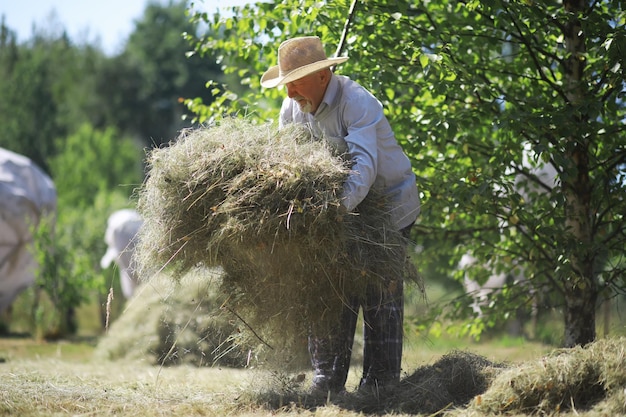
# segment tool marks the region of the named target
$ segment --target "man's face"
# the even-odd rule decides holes
[[[315,113],[319,106],[324,96],[328,82],[329,76],[327,70],[322,70],[286,84],[288,97],[295,100],[300,107],[301,111],[308,113]]]

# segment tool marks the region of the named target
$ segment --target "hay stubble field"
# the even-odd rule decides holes
[[[452,417],[502,415],[475,405],[507,407],[506,416],[552,415],[589,417],[626,415],[626,339],[617,331],[609,338],[600,340],[596,349],[577,349],[570,354],[553,345],[500,336],[489,337],[477,342],[444,333],[438,336],[426,336],[413,331],[407,332],[403,357],[404,385],[385,402],[355,396],[354,391],[360,375],[359,354],[355,354],[348,382],[349,395],[338,400],[312,399],[305,397],[311,374],[308,368],[295,370],[273,365],[270,369],[259,369],[256,363],[246,368],[194,366],[192,361],[172,366],[156,366],[157,349],[169,349],[158,341],[158,324],[185,324],[192,317],[201,324],[199,305],[184,300],[211,300],[211,290],[198,277],[188,276],[181,286],[167,286],[168,281],[159,281],[159,285],[146,285],[115,320],[106,334],[85,334],[73,341],[37,342],[27,336],[0,338],[0,416],[235,416],[321,416],[348,417],[368,415],[386,416],[433,415]],[[469,406],[450,406],[443,394],[454,397],[460,390],[480,393]],[[510,368],[487,372],[466,360],[477,360],[508,364]],[[198,341],[198,334],[192,332],[185,337],[193,342],[178,340],[181,350],[186,352]],[[481,381],[492,385],[499,374],[504,388],[479,387]],[[428,406],[442,412],[418,412]],[[436,288],[429,287],[431,296],[437,298]],[[518,392],[507,392],[510,387],[518,387]],[[623,329],[623,320],[613,324]]]
[[[287,380],[289,375],[255,369],[236,369],[220,367],[198,367],[186,365],[167,367],[156,366],[141,360],[102,361],[93,357],[93,341],[37,343],[25,338],[0,339],[0,415],[7,416],[253,416],[333,416],[342,417],[367,415],[342,402],[331,401],[312,407],[287,396],[284,404],[262,401],[260,393],[271,387],[285,387],[294,380]],[[563,367],[563,363],[580,364],[588,371],[599,359],[585,356],[564,356],[555,364],[550,362],[555,349],[545,345],[519,341],[516,345],[504,346],[496,341],[489,343],[471,343],[462,341],[441,343],[419,339],[408,342],[404,366],[409,374],[418,367],[433,365],[453,351],[479,356],[494,362],[506,361],[514,369],[528,367],[531,373],[539,375],[538,368]],[[612,407],[587,408],[566,407],[553,410],[554,415],[591,417],[617,415]],[[451,407],[430,415],[469,416],[498,415],[471,408],[456,408]],[[621,352],[606,363],[624,361],[624,338],[612,341],[601,349],[621,347]],[[582,392],[586,376],[573,372],[561,375],[564,379],[580,377],[578,381],[569,382]],[[626,385],[614,389],[618,401],[626,400]],[[358,378],[358,367],[350,371],[349,385],[353,388]],[[612,376],[614,384],[624,384],[623,370]],[[506,415],[533,415],[529,406],[529,414],[513,408]],[[417,413],[403,413],[396,410],[381,415],[424,415]],[[305,373],[303,384],[307,383],[309,375]],[[600,372],[596,378],[604,378]],[[446,373],[455,369],[447,368]]]
[[[269,384],[274,383],[273,376],[254,369],[241,369],[185,366],[159,367],[140,360],[103,361],[92,358],[93,348],[91,342],[66,342],[40,343],[24,338],[0,338],[0,376],[0,415],[9,416],[223,416],[309,415],[348,416],[360,414],[331,405],[314,411],[299,409],[269,410],[248,400],[238,401],[244,393],[261,389],[265,380]],[[498,360],[515,355],[539,355],[544,349],[541,345],[511,348],[495,349],[491,356]],[[433,346],[419,348],[414,343],[408,355],[412,361],[431,362],[441,354],[440,349]],[[356,368],[349,373],[352,385],[358,378]],[[487,353],[488,347],[479,346],[476,350]]]

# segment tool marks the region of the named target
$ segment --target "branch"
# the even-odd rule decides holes
[[[542,80],[543,80],[549,85],[564,99],[566,103],[569,103],[569,100],[564,92],[560,89],[558,85],[549,80],[547,76],[546,76],[538,59],[534,52],[533,48],[531,44],[519,26],[518,22],[508,8],[506,8],[507,14],[511,17],[511,21],[516,29],[518,36],[518,38],[521,42],[526,48],[531,58],[535,65],[536,69],[540,75]]]
[[[336,50],[335,57],[339,57],[343,50],[349,29],[350,26],[355,14],[356,10],[357,0],[353,0],[349,12],[348,18],[346,19],[340,41]],[[334,66],[332,69],[334,70]]]

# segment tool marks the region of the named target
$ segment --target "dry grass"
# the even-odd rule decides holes
[[[299,348],[314,323],[318,334],[335,322],[347,295],[356,296],[364,294],[368,285],[386,285],[385,277],[398,277],[408,272],[404,249],[406,242],[399,232],[393,229],[385,200],[371,193],[356,212],[344,215],[339,211],[342,187],[350,168],[341,156],[334,155],[324,142],[313,140],[307,128],[295,126],[278,131],[275,125],[256,126],[243,119],[225,119],[219,125],[185,131],[168,147],[152,151],[148,157],[149,177],[139,192],[138,208],[145,221],[137,248],[137,259],[143,277],[147,277],[164,268],[178,278],[197,266],[223,269],[222,284],[223,306],[246,323],[245,327],[268,347]],[[413,272],[409,278],[418,279]]]
[[[593,417],[623,415],[626,411],[626,373],[623,368],[626,339],[602,339],[585,349],[557,350],[545,356],[498,368],[483,357],[469,352],[452,351],[437,356],[432,363],[420,366],[404,378],[401,387],[393,392],[364,397],[351,391],[344,398],[306,398],[305,389],[309,374],[300,385],[288,376],[262,370],[188,366],[161,367],[134,360],[109,361],[93,360],[76,362],[59,348],[54,356],[37,359],[10,358],[0,365],[0,415],[13,416],[173,416],[311,416],[348,417],[368,415],[396,416],[425,415],[482,417],[500,415],[515,416],[548,415]],[[467,404],[463,404],[474,390],[485,391]],[[351,371],[350,385],[355,386],[357,369]],[[503,355],[494,348],[494,356]]]
[[[3,364],[3,376],[0,382],[0,415],[23,416],[56,416],[66,415],[89,416],[221,416],[229,413],[234,396],[233,390],[242,380],[241,373],[236,370],[179,367],[175,368],[160,368],[124,361],[113,363],[107,362],[80,364],[49,360],[14,362]]]
[[[557,350],[537,361],[530,361],[504,371],[498,375],[485,393],[476,397],[469,406],[470,410],[487,414],[514,413],[525,413],[539,415],[547,415],[563,411],[575,414],[586,412],[590,415],[626,415],[626,337],[615,339],[601,339],[585,348],[578,347],[571,349]]]
[[[169,365],[189,364],[197,366],[219,366],[244,367],[248,361],[248,351],[254,347],[232,342],[231,338],[237,333],[237,327],[233,317],[220,309],[220,305],[217,299],[216,290],[219,286],[221,274],[219,270],[193,270],[178,281],[174,281],[161,275],[156,275],[149,281],[142,284],[127,304],[121,316],[115,319],[110,328],[100,339],[95,352],[96,358],[103,360],[140,360],[150,364]]]

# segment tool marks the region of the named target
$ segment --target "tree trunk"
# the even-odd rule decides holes
[[[566,137],[566,152],[567,162],[561,180],[565,198],[565,211],[566,239],[571,239],[572,243],[569,255],[570,271],[564,278],[565,302],[566,300],[564,344],[568,347],[588,344],[596,338],[595,318],[595,306],[598,296],[598,287],[593,266],[594,256],[592,248],[593,236],[591,220],[591,189],[589,177],[589,140],[581,136]],[[575,109],[582,103],[585,94],[583,74],[584,68],[585,39],[579,16],[583,12],[585,4],[584,0],[564,0],[564,6],[570,18],[563,27],[567,55],[564,60],[564,87],[568,101],[567,105]],[[574,110],[571,122],[575,124],[586,124],[586,116]]]
[[[595,340],[596,334],[596,304],[598,293],[596,288],[581,288],[568,290],[565,295],[566,302],[565,317],[565,325],[564,346],[571,347],[579,345],[583,346]]]
[[[594,266],[595,256],[593,252],[593,234],[591,220],[591,196],[589,178],[589,165],[587,148],[577,142],[567,154],[572,165],[568,168],[572,174],[565,175],[562,181],[566,200],[565,215],[566,232],[564,238],[572,241],[569,254],[570,272],[564,277],[564,286],[566,307],[565,318],[565,345],[569,347],[580,345],[585,345],[595,340],[595,324],[596,302],[598,298],[598,289]]]

